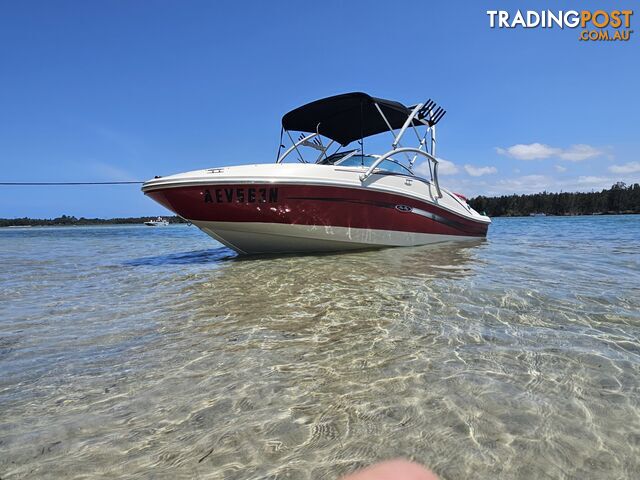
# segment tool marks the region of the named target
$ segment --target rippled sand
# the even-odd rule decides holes
[[[640,465],[640,217],[496,219],[487,241],[342,254],[240,259],[191,227],[107,227],[0,231],[0,479],[52,477],[93,478],[332,479],[379,460],[402,456],[422,462],[445,479],[506,478],[639,478]]]

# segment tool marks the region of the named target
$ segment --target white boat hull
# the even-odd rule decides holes
[[[214,239],[240,253],[251,254],[289,252],[293,253],[308,252],[325,252],[399,246],[414,246],[461,240],[467,237],[450,235],[431,234],[345,227],[312,225],[299,225],[251,222],[217,222],[195,221],[194,224]]]

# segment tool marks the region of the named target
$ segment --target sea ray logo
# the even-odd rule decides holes
[[[413,210],[412,207],[405,205],[396,205],[395,207],[398,211],[406,213],[410,212]]]

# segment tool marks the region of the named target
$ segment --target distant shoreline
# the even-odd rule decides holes
[[[82,226],[89,226],[130,225],[141,225],[150,220],[154,220],[158,215],[154,215],[141,217],[118,217],[109,219],[97,218],[84,218],[86,217],[77,218],[72,216],[62,215],[63,216],[51,219],[42,219],[25,217],[19,218],[0,218],[0,228],[39,227]],[[177,216],[164,216],[163,218],[171,224],[187,224],[185,220]]]
[[[0,229],[16,229],[39,228],[49,228],[72,227],[95,227],[126,226],[146,226],[142,223],[94,223],[90,224],[44,224],[22,225],[6,225],[0,226]],[[170,223],[170,225],[188,225],[188,222],[173,222],[175,223]]]

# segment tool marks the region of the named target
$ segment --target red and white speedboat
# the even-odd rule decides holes
[[[396,102],[373,97],[363,93],[349,93],[315,101],[287,113],[282,120],[281,147],[276,163],[211,168],[151,179],[142,186],[143,192],[170,210],[197,226],[210,236],[241,254],[331,251],[380,247],[420,245],[445,241],[485,237],[491,220],[471,208],[462,196],[439,186],[435,128],[445,112],[431,101],[408,107]],[[393,137],[392,149],[381,155],[362,152],[363,138],[389,131]],[[415,175],[413,168],[417,159],[427,159],[430,179]],[[403,147],[400,140],[415,133],[417,147]],[[281,154],[284,133],[293,144]],[[297,163],[283,163],[286,158],[297,158]],[[292,132],[303,132],[296,142]],[[356,149],[343,149],[355,141]]]

